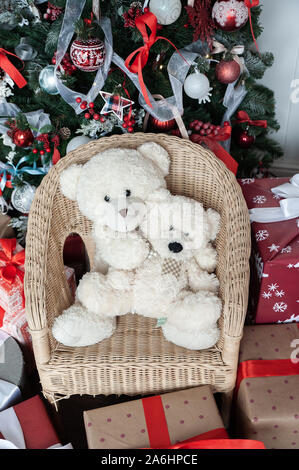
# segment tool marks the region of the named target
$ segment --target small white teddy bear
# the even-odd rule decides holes
[[[117,148],[109,149],[93,157],[85,165],[72,165],[61,174],[60,183],[62,193],[68,198],[77,202],[81,213],[93,222],[93,236],[96,246],[95,260],[92,272],[87,273],[80,281],[77,291],[75,304],[62,313],[54,322],[52,330],[53,336],[60,342],[68,346],[86,346],[96,343],[112,335],[115,327],[115,317],[122,313],[127,313],[131,304],[131,296],[130,271],[141,265],[148,255],[149,245],[136,230],[143,219],[146,207],[145,202],[155,191],[166,187],[165,178],[169,170],[169,155],[164,148],[153,142],[146,142],[137,149]]]
[[[162,329],[166,339],[180,346],[190,349],[205,349],[211,347],[217,342],[219,335],[217,323],[221,313],[221,301],[217,295],[219,284],[217,277],[212,272],[216,269],[217,259],[217,252],[209,243],[215,239],[219,229],[220,217],[218,213],[211,209],[205,211],[201,203],[187,197],[171,195],[167,190],[159,190],[148,200],[146,216],[141,225],[141,231],[144,237],[151,243],[152,251],[141,267],[137,269],[133,289],[133,310],[138,313],[151,318],[163,318]]]

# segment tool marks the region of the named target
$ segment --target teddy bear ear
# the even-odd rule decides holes
[[[83,166],[74,164],[69,167],[65,170],[64,170],[60,176],[60,184],[61,190],[64,196],[70,199],[75,201],[76,199],[78,182],[82,169]]]
[[[210,234],[210,238],[212,241],[215,240],[220,228],[220,214],[214,210],[210,208],[208,208],[206,215],[207,213],[208,222],[210,230],[209,232]]]
[[[146,142],[136,149],[143,155],[151,160],[157,165],[162,172],[163,176],[167,176],[169,172],[170,159],[167,151],[161,146],[154,142]]]

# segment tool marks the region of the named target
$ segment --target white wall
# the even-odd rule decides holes
[[[299,29],[298,25],[299,19],[299,0],[261,0],[263,11],[261,17],[261,22],[264,28],[264,32],[258,41],[259,47],[261,51],[269,51],[273,52],[275,59],[274,65],[266,71],[262,83],[273,90],[275,94],[277,118],[280,124],[281,128],[278,133],[273,134],[273,137],[279,141],[284,151],[284,157],[274,162],[273,169],[277,175],[289,175],[299,171]],[[297,79],[297,83],[293,80]]]

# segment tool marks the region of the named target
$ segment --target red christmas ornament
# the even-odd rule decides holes
[[[211,0],[195,0],[194,5],[185,7],[188,15],[188,19],[190,24],[194,29],[193,37],[193,41],[197,41],[199,38],[204,42],[206,41],[211,48],[212,42],[211,37],[215,28],[214,22],[211,17]],[[183,26],[188,28],[188,23]]]
[[[240,75],[241,70],[239,64],[234,60],[225,61],[227,60],[221,60],[217,65],[215,71],[217,79],[222,83],[225,84],[233,83],[236,79],[237,80]]]
[[[24,130],[16,129],[13,133],[13,143],[17,146],[24,148],[31,146],[33,144],[34,138],[32,133],[30,129]]]
[[[255,137],[251,135],[248,134],[248,130],[243,130],[242,128],[238,128],[235,132],[235,140],[237,144],[240,148],[242,148],[246,149],[251,147],[255,140]]]
[[[173,129],[176,124],[176,120],[174,119],[167,121],[161,121],[151,116],[150,121],[152,127],[157,130],[163,132],[169,131],[169,130]]]
[[[243,27],[247,23],[248,19],[248,9],[243,0],[218,0],[214,5],[212,11],[212,17],[216,26],[220,29],[226,31],[235,31]]]
[[[90,72],[98,70],[103,64],[105,59],[105,48],[104,44],[101,40],[96,38],[83,40],[78,38],[79,39],[74,40],[71,46],[70,52],[70,56],[73,63],[77,68],[85,72]]]

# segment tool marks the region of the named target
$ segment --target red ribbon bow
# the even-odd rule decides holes
[[[24,271],[20,269],[20,266],[23,266],[25,261],[25,250],[23,250],[14,254],[16,247],[17,242],[15,238],[13,239],[0,239],[0,246],[1,249],[0,254],[0,263],[5,264],[0,267],[0,276],[11,285],[15,282],[17,276],[23,284],[24,278]],[[24,291],[23,293],[23,306],[24,304]]]
[[[267,120],[251,120],[247,112],[243,111],[238,111],[237,116],[237,122],[240,123],[248,123],[248,125],[251,125],[260,127],[267,128]]]
[[[232,127],[226,124],[216,136],[203,136],[199,134],[193,134],[189,137],[191,141],[199,144],[205,143],[210,150],[214,152],[217,157],[226,165],[228,169],[236,175],[238,167],[238,163],[234,159],[219,143],[220,141],[224,141],[229,139],[231,135]]]
[[[143,78],[142,70],[147,63],[149,56],[150,49],[157,41],[161,39],[165,40],[170,43],[184,60],[187,61],[178,50],[174,44],[168,39],[164,37],[160,36],[156,36],[157,28],[157,18],[152,12],[148,12],[143,15],[136,18],[135,23],[137,28],[142,35],[144,43],[145,44],[130,54],[125,61],[125,65],[130,72],[134,73],[138,73],[139,82],[140,84],[143,96],[147,104],[151,107],[153,107],[149,99],[145,84]],[[151,33],[148,35],[147,27],[150,29]]]
[[[23,88],[27,83],[27,82],[20,72],[17,69],[10,61],[7,56],[7,54],[8,54],[17,58],[22,62],[23,66],[25,65],[24,64],[22,60],[16,55],[2,48],[0,48],[0,68],[4,70],[16,84],[19,88]]]
[[[259,6],[259,0],[244,0],[244,2],[246,6],[248,9],[249,18],[251,31],[254,43],[258,52],[259,52],[259,50],[255,37],[253,29],[251,14],[251,8]]]

